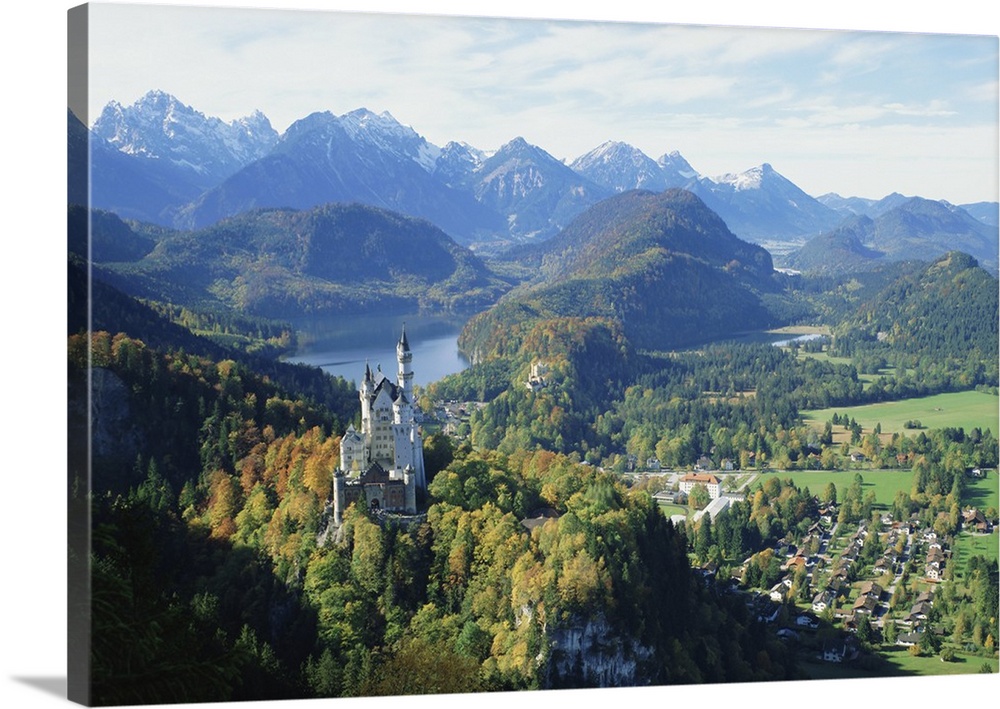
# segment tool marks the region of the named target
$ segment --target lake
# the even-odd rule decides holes
[[[363,376],[366,360],[374,371],[380,363],[384,373],[394,379],[397,367],[395,347],[404,323],[413,357],[414,382],[420,386],[425,386],[446,376],[466,369],[471,363],[458,349],[457,338],[467,319],[467,315],[408,314],[402,315],[344,316],[318,316],[291,321],[298,335],[298,349],[294,355],[286,357],[286,361],[319,367],[328,373],[358,383]],[[719,342],[769,342],[778,346],[787,346],[791,340],[802,342],[823,336],[817,333],[798,333],[785,331],[748,333]]]
[[[744,344],[769,344],[779,347],[787,347],[793,343],[800,344],[830,336],[824,332],[800,332],[795,326],[776,330],[746,332],[731,336],[718,338],[705,343],[678,348],[678,351],[697,351],[708,345]]]
[[[357,383],[363,378],[366,360],[374,372],[379,364],[384,373],[394,380],[397,367],[395,348],[404,324],[413,359],[414,384],[425,386],[450,374],[464,370],[471,363],[458,351],[457,338],[468,316],[408,314],[404,315],[342,316],[321,316],[296,320],[291,323],[297,332],[298,350],[285,361],[319,367],[329,374]]]

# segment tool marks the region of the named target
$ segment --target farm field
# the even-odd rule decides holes
[[[960,427],[968,431],[976,427],[996,433],[1000,430],[1000,403],[997,396],[980,391],[966,391],[859,406],[823,409],[803,412],[804,420],[820,428],[836,413],[854,418],[867,432],[880,422],[883,433],[902,432],[913,435],[917,431],[904,429],[906,421],[919,420],[924,429],[951,427]]]
[[[826,352],[810,352],[800,351],[797,355],[801,358],[809,358],[822,361],[829,362],[833,364],[853,364],[853,360],[848,357],[835,356],[831,355]],[[895,372],[895,367],[888,367],[875,374],[858,373],[858,379],[863,383],[865,390],[876,380],[882,376],[892,376]]]
[[[898,490],[909,491],[914,476],[910,470],[870,470],[852,471],[775,471],[762,474],[753,485],[763,484],[768,477],[774,476],[784,480],[790,479],[799,488],[808,487],[811,493],[815,495],[821,494],[830,481],[836,485],[839,499],[848,486],[853,482],[855,473],[860,473],[863,480],[863,493],[874,490],[877,504],[884,508],[890,506]]]

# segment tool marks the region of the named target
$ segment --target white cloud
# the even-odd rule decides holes
[[[829,140],[848,140],[890,122],[900,124],[925,150],[969,150],[974,141],[958,137],[975,134],[997,104],[996,44],[920,35],[563,21],[551,22],[359,13],[285,12],[262,10],[246,13],[178,7],[94,5],[91,114],[112,98],[130,103],[151,88],[166,90],[202,112],[229,120],[261,108],[279,130],[317,109],[341,113],[360,107],[388,111],[436,144],[458,139],[489,150],[520,134],[561,158],[571,159],[608,139],[626,140],[655,156],[677,148],[694,164],[733,156],[722,172],[741,169],[739,162],[752,157],[746,146],[795,146],[802,161],[829,148]],[[956,135],[955,140],[916,139],[918,127]],[[759,156],[779,167],[777,157]]]

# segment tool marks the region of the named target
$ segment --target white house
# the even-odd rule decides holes
[[[821,613],[834,602],[834,594],[828,590],[816,594],[812,600],[812,610],[818,613]]]

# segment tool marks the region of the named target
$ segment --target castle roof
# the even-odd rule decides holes
[[[381,374],[381,378],[377,380],[376,385],[371,396],[373,402],[383,390],[387,393],[391,401],[396,402],[402,394],[402,390],[397,384],[387,377]]]
[[[361,474],[360,479],[361,484],[369,484],[386,483],[390,481],[389,475],[381,465],[376,462],[372,462],[370,466]]]

